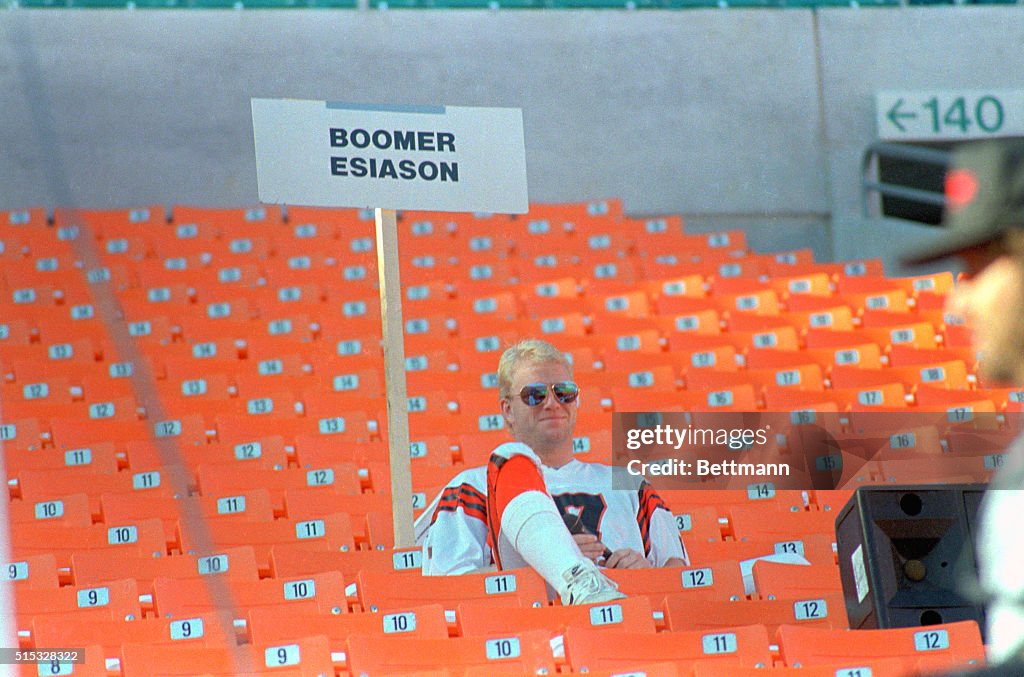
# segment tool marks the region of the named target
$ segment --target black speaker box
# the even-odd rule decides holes
[[[974,549],[978,508],[986,486],[982,484],[862,487],[858,489],[836,518],[837,550],[841,577],[850,627],[854,629],[910,627],[965,620],[976,620],[984,632],[984,609],[980,603],[964,598],[958,590],[963,580],[976,580],[977,566]]]

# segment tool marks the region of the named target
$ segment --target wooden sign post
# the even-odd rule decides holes
[[[397,209],[462,212],[524,213],[528,211],[525,153],[521,110],[509,108],[475,108],[440,106],[372,106],[321,101],[252,99],[252,109],[259,196],[266,203],[337,207],[390,206],[375,209],[376,232],[387,399],[387,416],[395,547],[414,546],[410,449],[397,223]]]
[[[405,374],[405,359],[401,285],[399,277],[397,222],[395,210],[376,208],[375,213],[375,224],[380,292],[387,403],[387,423],[389,446],[390,479],[395,547],[406,547],[414,544],[412,487],[407,388]]]

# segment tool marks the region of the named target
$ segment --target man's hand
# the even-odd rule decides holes
[[[586,533],[572,534],[572,536],[584,556],[596,563],[603,557],[606,550],[606,546],[598,540],[597,535]]]
[[[574,534],[573,538],[585,557],[607,568],[650,568],[650,564],[643,555],[632,549],[624,548],[613,552],[605,558],[607,548],[594,534]]]
[[[632,549],[625,548],[614,551],[602,565],[607,568],[630,569],[643,568],[650,568],[650,564],[642,554]]]

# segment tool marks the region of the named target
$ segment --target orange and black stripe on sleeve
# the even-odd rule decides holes
[[[650,540],[650,521],[656,509],[669,509],[662,499],[648,482],[644,479],[638,491],[639,503],[637,515],[637,520],[643,542],[645,556],[650,554],[651,545]]]
[[[461,507],[466,515],[481,520],[486,526],[488,522],[486,510],[486,496],[469,483],[464,483],[457,486],[445,487],[438,505],[431,520],[431,525],[435,522],[439,513],[444,511],[455,512]]]

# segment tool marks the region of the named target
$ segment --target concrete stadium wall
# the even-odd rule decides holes
[[[880,89],[918,88],[1017,87],[1024,74],[1024,22],[1018,9],[932,7],[887,10],[516,11],[143,11],[11,10],[0,14],[0,209],[34,206],[116,207],[150,203],[246,206],[257,201],[249,97],[290,97],[366,102],[522,107],[524,116],[531,201],[544,202],[620,196],[633,214],[683,213],[694,230],[743,226],[756,250],[812,246],[820,259],[886,254],[892,237],[870,238],[859,210],[859,164],[864,147],[875,138],[873,93]]]

